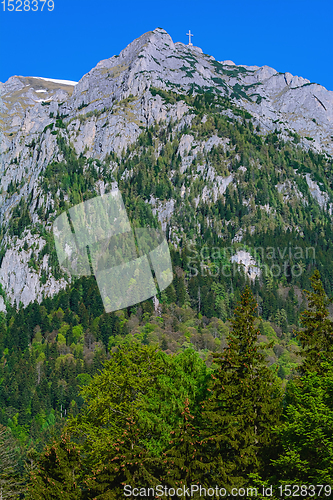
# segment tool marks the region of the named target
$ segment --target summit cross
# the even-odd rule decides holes
[[[191,33],[190,29],[189,31],[190,32],[185,35],[189,36],[189,44],[187,45],[191,45],[189,46],[193,45],[191,42],[191,37],[195,36],[192,34]]]

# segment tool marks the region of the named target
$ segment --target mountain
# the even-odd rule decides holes
[[[214,354],[223,353],[228,344],[232,317],[247,283],[259,308],[253,317],[260,351],[266,351],[265,361],[287,387],[300,365],[302,345],[295,333],[303,323],[301,313],[308,305],[303,289],[310,289],[313,272],[318,268],[326,294],[333,295],[333,164],[331,119],[333,94],[321,86],[268,67],[237,65],[229,60],[219,62],[196,47],[174,42],[166,32],[159,28],[136,39],[118,55],[102,61],[78,82],[40,77],[12,76],[1,88],[0,267],[0,435],[7,426],[21,449],[17,467],[22,476],[25,460],[33,471],[39,455],[52,436],[59,436],[69,416],[82,414],[87,402],[80,388],[92,382],[113,358],[119,368],[119,376],[129,389],[127,375],[139,358],[146,366],[145,349],[177,355],[163,357],[172,369],[157,392],[162,399],[153,397],[154,420],[158,404],[165,420],[167,411],[176,430],[175,404],[163,403],[163,395],[172,392],[177,409],[182,412],[180,393],[191,395],[193,407],[200,408],[196,394],[207,389],[202,375],[214,368]],[[173,282],[153,299],[106,314],[95,276],[73,278],[59,265],[52,226],[57,217],[82,202],[109,192],[118,186],[133,229],[144,226],[165,231],[173,266]],[[314,349],[330,331],[324,309],[329,306],[317,273],[314,288],[319,294],[323,323]],[[133,357],[128,366],[112,355],[121,347],[132,349]],[[309,343],[318,324],[317,313],[310,313]],[[7,453],[8,441],[1,445],[9,464],[14,460]],[[141,381],[131,376],[129,384],[135,389]],[[154,447],[148,422],[149,445]],[[169,427],[162,422],[165,437]],[[174,381],[175,393],[170,385],[166,380]],[[44,495],[46,483],[39,483]]]
[[[198,47],[175,43],[164,29],[158,28],[135,40],[119,54],[100,62],[78,82],[37,77],[14,76],[1,85],[1,159],[0,222],[1,226],[0,275],[1,290],[0,309],[4,311],[9,304],[23,305],[56,294],[72,280],[58,265],[52,234],[52,223],[58,214],[81,201],[106,192],[117,185],[125,196],[127,208],[134,219],[150,224],[161,224],[171,245],[180,250],[186,244],[234,245],[235,262],[245,261],[252,272],[269,257],[248,250],[241,260],[237,251],[239,243],[255,246],[262,245],[267,234],[289,234],[286,244],[298,239],[319,245],[319,268],[329,256],[327,246],[329,241],[333,198],[332,160],[333,148],[333,93],[319,85],[288,73],[282,74],[269,67],[237,65],[228,60],[219,62]],[[302,259],[303,270],[313,266],[315,258]],[[300,263],[289,251],[288,267]],[[329,284],[333,282],[329,268],[326,275]]]

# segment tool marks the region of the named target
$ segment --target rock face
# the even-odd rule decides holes
[[[239,250],[236,254],[231,257],[231,262],[239,264],[243,266],[244,266],[245,271],[251,280],[253,280],[257,277],[259,277],[261,273],[260,268],[249,252],[243,250]]]
[[[237,66],[230,60],[219,62],[196,47],[174,42],[165,30],[158,28],[133,41],[119,54],[100,62],[78,82],[60,81],[36,77],[13,76],[6,83],[0,84],[1,98],[1,160],[0,223],[4,228],[21,199],[30,200],[32,223],[40,223],[37,207],[52,205],[52,198],[42,196],[39,182],[47,165],[61,159],[55,129],[59,128],[67,144],[72,144],[77,154],[103,161],[111,153],[122,155],[145,128],[157,122],[176,123],[179,130],[185,126],[190,126],[193,116],[183,99],[169,104],[153,91],[151,87],[183,94],[190,92],[214,91],[228,97],[240,107],[250,112],[263,132],[279,130],[282,138],[288,138],[288,132],[299,133],[302,147],[333,153],[333,93],[319,85],[297,76],[277,73],[273,68],[241,65]],[[21,244],[7,234],[5,229],[1,246],[3,255],[0,271],[0,281],[10,300],[26,304],[47,294],[56,293],[66,282],[48,275],[44,284],[40,284],[40,275],[27,266],[30,258],[27,251],[19,251]],[[182,160],[182,171],[186,171],[193,159],[216,147],[227,148],[227,144],[217,136],[210,137],[205,143],[195,145],[192,134],[184,134],[179,145],[179,154]],[[209,170],[206,174],[207,185],[195,202],[209,198],[214,200],[225,191],[233,176],[220,176]],[[151,203],[164,229],[174,209],[173,199],[163,203],[152,198]],[[322,207],[328,200],[311,179],[306,179],[311,191]],[[38,243],[25,235],[28,247]],[[45,256],[44,271],[48,269],[47,256]],[[183,185],[181,196],[187,191]],[[0,309],[5,308],[1,301]]]

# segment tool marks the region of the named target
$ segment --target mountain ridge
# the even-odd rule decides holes
[[[261,144],[267,135],[277,136],[277,144],[297,141],[304,151],[315,151],[329,163],[332,147],[333,93],[300,77],[277,73],[273,68],[241,65],[236,66],[231,60],[219,62],[196,47],[174,42],[165,30],[158,28],[133,41],[119,54],[99,62],[75,86],[36,77],[12,77],[1,86],[1,123],[2,127],[0,217],[2,228],[0,282],[10,302],[27,304],[35,299],[42,300],[43,293],[52,294],[64,287],[69,278],[53,277],[46,253],[38,270],[31,261],[44,250],[47,240],[44,232],[51,229],[52,211],[59,210],[59,196],[62,204],[71,202],[68,189],[57,188],[54,194],[41,186],[51,165],[61,168],[75,155],[85,163],[81,175],[93,168],[96,176],[90,193],[101,194],[114,182],[109,174],[118,171],[125,156],[130,163],[141,148],[130,151],[146,130],[168,131],[174,152],[165,176],[165,187],[170,182],[175,187],[167,199],[155,192],[145,200],[164,229],[174,234],[174,241],[180,241],[184,226],[171,223],[172,217],[191,196],[191,185],[202,180],[204,184],[194,196],[194,209],[199,210],[202,204],[223,200],[228,189],[238,188],[247,170],[258,164],[258,160],[243,162],[242,153],[233,142],[215,127],[209,112],[213,105],[220,106],[219,115],[241,127],[244,122]],[[299,169],[314,201],[328,214],[333,213],[331,194],[313,174],[300,164]],[[288,179],[276,185],[283,202],[287,203],[291,196],[303,198],[294,181]],[[276,209],[268,203],[259,203],[249,196],[242,204],[274,214]],[[157,162],[166,148],[158,137],[150,140],[154,149],[153,156]],[[16,219],[22,221],[23,214],[27,214],[16,234],[9,235],[9,229]],[[204,95],[204,107],[208,112],[199,119],[196,104]],[[132,182],[133,170],[128,169],[117,180]],[[216,149],[222,156],[214,167],[209,158]],[[199,128],[207,135],[197,139],[194,130]],[[186,179],[196,161],[198,171]],[[237,239],[241,242],[243,229],[238,227]],[[109,180],[102,173],[101,163],[105,165]],[[231,168],[228,154],[235,164]],[[174,164],[181,169],[177,174]]]

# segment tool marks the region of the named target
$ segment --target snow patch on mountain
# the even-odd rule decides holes
[[[74,86],[78,84],[78,82],[74,81],[58,79],[54,79],[42,77],[31,77],[31,78],[48,81],[61,84]]]

